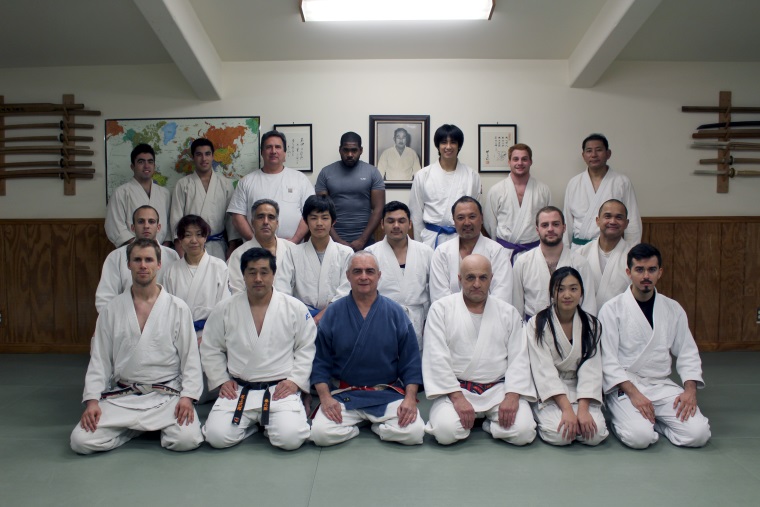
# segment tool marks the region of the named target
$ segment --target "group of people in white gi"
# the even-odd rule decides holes
[[[191,401],[201,398],[200,356],[210,389],[220,388],[218,398],[201,433],[212,446],[228,448],[263,427],[273,445],[294,450],[310,437],[319,445],[332,445],[357,435],[355,424],[368,419],[381,438],[407,444],[421,444],[423,429],[443,445],[467,438],[476,418],[484,417],[483,430],[516,446],[532,442],[537,431],[544,441],[557,445],[578,441],[595,446],[608,435],[600,405],[606,402],[616,434],[627,445],[641,449],[655,442],[660,432],[678,445],[701,446],[710,438],[709,425],[696,406],[696,387],[703,387],[699,357],[680,306],[653,290],[662,268],[659,252],[649,245],[632,246],[623,238],[631,222],[629,205],[617,198],[602,199],[603,195],[619,194],[635,204],[635,194],[623,175],[607,182],[609,150],[604,136],[590,135],[583,143],[588,170],[579,185],[592,185],[583,205],[566,196],[566,210],[574,215],[572,233],[560,209],[548,205],[548,189],[529,176],[532,154],[527,145],[515,145],[509,151],[512,174],[488,194],[486,215],[477,200],[481,187],[477,175],[457,161],[464,137],[455,126],[445,125],[436,132],[440,175],[429,165],[414,178],[410,208],[395,200],[384,207],[382,223],[386,238],[358,254],[329,238],[337,215],[329,197],[307,197],[301,216],[311,238],[300,245],[277,238],[279,202],[260,198],[251,208],[251,238],[231,254],[228,265],[204,253],[212,228],[199,216],[189,214],[176,223],[176,248],[184,257],[154,243],[161,229],[160,212],[145,204],[134,211],[130,228],[139,239],[115,251],[106,262],[98,292],[99,317],[85,389],[86,410],[72,436],[72,448],[83,454],[117,447],[142,431],[162,430],[162,446],[179,451],[194,448],[203,440]],[[310,429],[301,397],[314,385],[321,404]],[[424,380],[426,396],[434,400],[427,425],[423,424],[416,406],[417,388]],[[178,323],[150,318],[156,305],[172,307]],[[452,190],[464,181],[474,196],[459,194],[448,213],[435,208],[452,201]],[[684,389],[669,380],[671,352],[676,358]],[[600,203],[595,240],[587,227],[592,206]],[[408,238],[411,223],[423,218],[415,232],[431,246]],[[537,242],[527,232],[526,219],[535,212]],[[193,330],[200,348],[187,346],[187,331]],[[208,151],[202,143],[197,148],[200,166]],[[150,166],[138,152],[134,167]],[[175,261],[169,269],[159,270],[162,259]],[[496,242],[480,234],[484,224]],[[568,246],[586,244],[576,253]]]

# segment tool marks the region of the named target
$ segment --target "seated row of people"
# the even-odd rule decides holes
[[[128,247],[127,256],[133,287],[108,304],[98,319],[84,396],[87,407],[72,435],[72,448],[83,454],[116,447],[143,431],[162,430],[162,445],[175,451],[195,448],[204,438],[217,448],[233,445],[263,426],[274,445],[293,450],[310,438],[319,445],[331,445],[357,436],[356,423],[367,419],[383,440],[419,445],[426,431],[444,445],[466,438],[477,417],[486,417],[483,428],[495,437],[521,446],[533,440],[536,432],[529,401],[542,439],[560,445],[576,439],[593,446],[608,435],[600,409],[603,391],[616,434],[628,446],[640,448],[653,444],[660,432],[678,445],[701,446],[710,438],[709,425],[696,406],[696,389],[703,386],[699,357],[680,306],[653,290],[662,271],[660,252],[645,243],[630,250],[627,259],[631,288],[605,305],[599,317],[602,324],[579,308],[584,294],[582,276],[572,268],[557,269],[550,280],[551,302],[523,328],[522,318],[511,305],[488,293],[493,276],[491,263],[478,253],[464,257],[458,275],[463,290],[433,302],[424,332],[425,345],[421,359],[414,328],[401,306],[377,293],[381,273],[376,258],[366,251],[351,255],[346,272],[352,292],[328,306],[318,328],[305,304],[274,289],[277,267],[274,255],[258,247],[244,253],[240,262],[247,290],[217,304],[210,314],[198,354],[190,309],[180,299],[169,295],[155,282],[161,263],[161,248],[152,240],[140,239]],[[220,387],[220,394],[202,431],[192,404],[201,392],[200,356],[211,388]],[[314,386],[321,404],[309,428],[300,393]],[[424,379],[427,397],[434,399],[427,425],[420,417],[415,396]],[[684,389],[669,380],[671,352],[676,358]]]

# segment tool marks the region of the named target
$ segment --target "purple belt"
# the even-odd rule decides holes
[[[516,255],[519,253],[528,251],[540,245],[540,241],[534,241],[534,242],[519,244],[521,243],[511,243],[507,241],[500,238],[496,238],[496,240],[499,244],[505,248],[512,249],[513,251],[510,259],[513,266],[514,264]]]

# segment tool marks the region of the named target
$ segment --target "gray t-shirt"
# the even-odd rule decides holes
[[[335,205],[337,214],[336,231],[343,240],[350,242],[358,238],[366,227],[371,211],[371,190],[385,190],[385,182],[377,168],[361,160],[352,168],[345,167],[340,160],[323,168],[319,174],[315,187],[316,193],[327,191]]]

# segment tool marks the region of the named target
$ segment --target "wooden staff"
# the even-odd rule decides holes
[[[760,176],[760,170],[737,170],[732,167],[727,171],[718,171],[696,170],[692,173],[702,175],[707,175],[728,176],[729,178],[733,178],[736,176],[744,176],[753,177]]]
[[[734,158],[732,155],[727,158],[715,159],[700,159],[699,163],[702,165],[723,164],[731,165],[736,163],[740,164],[747,163],[760,163],[760,158]]]
[[[21,170],[0,172],[0,179],[28,178],[31,177],[44,177],[59,176],[62,178],[92,179],[94,175],[95,169],[23,169]]]
[[[0,168],[32,167],[58,167],[62,168],[75,167],[89,167],[92,165],[92,161],[67,161],[63,158],[58,161],[38,161],[22,162],[0,163]]]
[[[743,150],[756,151],[760,150],[760,143],[744,142],[721,142],[716,141],[712,142],[698,142],[692,143],[691,147],[701,149],[713,149]]]
[[[53,154],[60,155],[65,157],[69,154],[84,155],[94,155],[93,151],[86,149],[80,149],[70,146],[66,147],[54,146],[45,146],[41,147],[31,147],[17,148],[13,147],[0,148],[0,154],[28,155],[41,154]]]
[[[697,139],[720,139],[728,137],[733,138],[760,138],[760,129],[726,130],[721,129],[717,130],[711,130],[699,131],[692,134],[692,138]]]
[[[72,123],[63,120],[57,123],[43,123],[21,124],[15,124],[0,126],[0,131],[5,130],[30,129],[58,129],[63,130],[67,128],[86,129],[93,129],[94,125],[90,124]]]
[[[86,136],[71,136],[67,137],[63,133],[58,136],[28,136],[16,137],[0,138],[0,142],[35,142],[52,141],[54,142],[59,141],[65,144],[68,142],[75,142],[79,141],[84,142],[92,142],[94,137]]]

